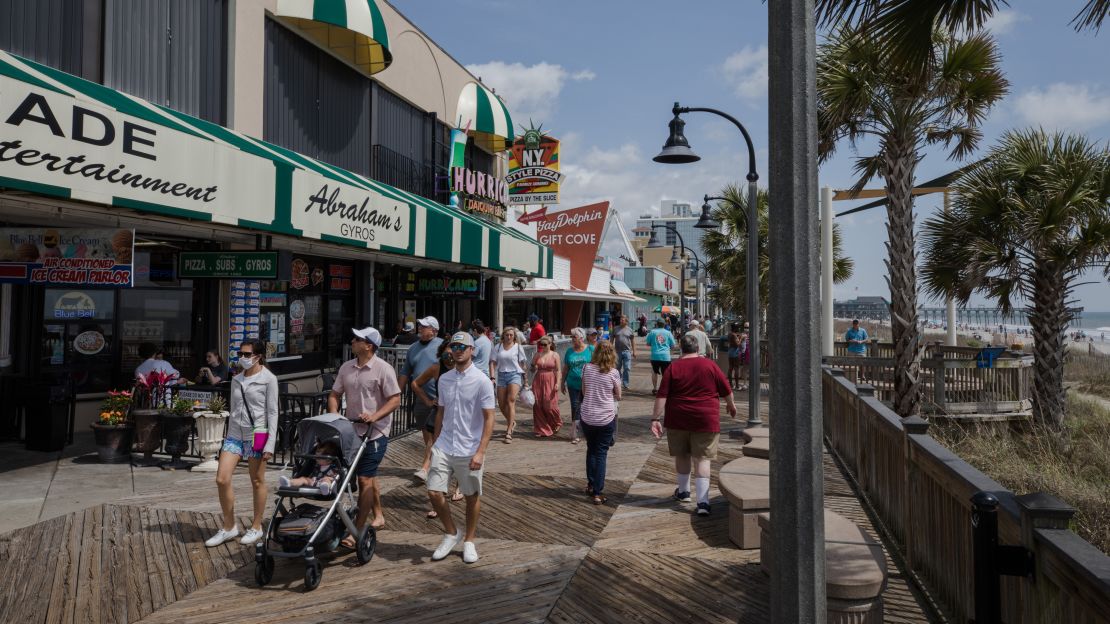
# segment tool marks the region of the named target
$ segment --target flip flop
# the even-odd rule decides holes
[[[438,518],[438,514],[435,510],[431,510],[426,513],[426,519],[434,519]]]
[[[451,497],[451,502],[456,502],[464,499],[466,497],[460,492],[462,491],[456,491]]]
[[[356,543],[353,537],[348,536],[343,539],[340,543],[341,546],[352,550],[356,549]]]
[[[594,505],[602,505],[607,502],[607,498],[603,496],[599,495],[595,495],[591,498]]]

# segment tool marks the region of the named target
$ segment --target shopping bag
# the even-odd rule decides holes
[[[533,407],[535,403],[535,395],[530,387],[526,387],[520,391],[519,399],[524,406],[529,407]]]

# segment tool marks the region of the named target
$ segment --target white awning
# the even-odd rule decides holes
[[[618,294],[629,296],[635,296],[632,290],[621,280],[611,279],[610,283],[613,291]]]

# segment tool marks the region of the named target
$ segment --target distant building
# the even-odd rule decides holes
[[[886,320],[890,318],[890,302],[880,296],[864,296],[846,301],[834,301],[834,318]]]

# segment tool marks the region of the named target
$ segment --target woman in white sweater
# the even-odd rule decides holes
[[[244,371],[231,380],[230,414],[227,433],[219,456],[216,480],[223,517],[221,529],[205,543],[208,547],[214,547],[239,536],[239,529],[235,520],[232,475],[241,458],[247,458],[253,491],[254,514],[252,526],[240,540],[241,544],[253,544],[263,537],[261,525],[268,494],[265,484],[266,462],[272,457],[276,441],[278,418],[278,382],[276,376],[265,367],[266,343],[255,338],[242,342],[239,353],[239,364]]]

